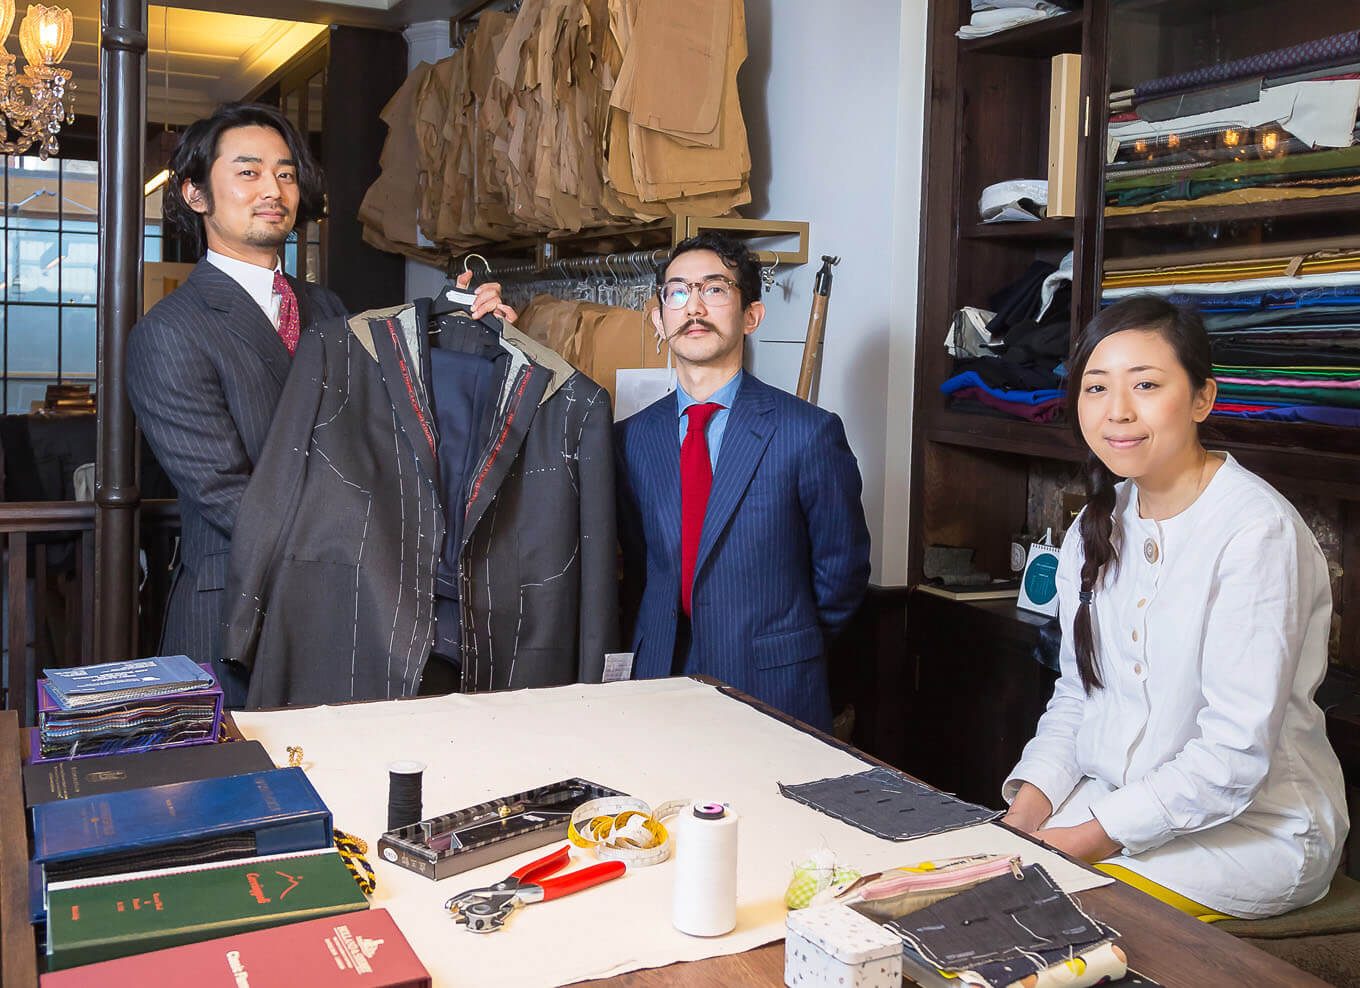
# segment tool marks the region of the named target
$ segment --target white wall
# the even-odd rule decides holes
[[[907,503],[917,285],[927,0],[859,0],[836,7],[817,0],[745,0],[750,54],[738,77],[752,155],[753,203],[741,211],[749,217],[811,221],[810,264],[780,271],[774,288],[766,297],[769,315],[750,346],[749,366],[761,379],[790,391],[795,389],[817,267],[824,253],[843,257],[834,274],[819,383],[813,394],[818,404],[841,415],[864,480],[864,503],[873,540],[873,582],[884,587],[906,583]],[[412,25],[407,31],[411,66],[448,55],[447,21]],[[443,273],[417,262],[407,261],[407,297],[432,294],[442,283]]]
[[[769,313],[753,345],[750,364],[756,375],[791,392],[795,388],[816,270],[822,254],[839,255],[829,309],[816,403],[841,415],[864,480],[864,503],[873,539],[874,584],[905,584],[911,384],[913,380],[924,92],[926,0],[861,0],[834,8],[816,0],[746,0],[750,54],[738,78],[753,157],[753,201],[746,216],[811,221],[810,264],[782,272],[766,300]]]
[[[422,62],[435,63],[453,53],[449,43],[449,23],[446,19],[412,24],[404,30],[404,36],[408,44],[408,72],[412,71]],[[445,278],[443,271],[412,259],[407,259],[406,266],[405,298],[411,299],[434,296],[443,285]]]

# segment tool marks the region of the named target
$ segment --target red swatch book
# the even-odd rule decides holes
[[[431,977],[385,909],[370,909],[219,938],[44,974],[41,978],[41,988],[152,988],[190,985],[194,988],[295,988],[318,985],[364,988],[431,988]]]

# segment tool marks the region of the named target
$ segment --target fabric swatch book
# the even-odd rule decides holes
[[[200,779],[214,778],[268,770],[276,766],[258,741],[235,741],[84,758],[46,761],[23,766],[25,804],[30,807],[48,802]]]
[[[41,977],[41,988],[180,988],[185,985],[201,988],[296,988],[318,985],[364,988],[430,988],[431,978],[386,909],[374,909],[297,922],[139,954],[47,974]]]
[[[123,874],[51,884],[48,893],[46,953],[52,971],[268,927],[368,909],[368,901],[334,848],[306,852],[266,856],[131,874]]]
[[[125,702],[152,696],[163,696],[212,689],[216,684],[212,675],[184,655],[154,657],[70,668],[43,669],[48,691],[61,710],[72,710],[97,705]]]
[[[283,768],[228,777],[196,780],[52,802],[33,807],[34,859],[42,865],[47,882],[237,858],[330,847],[332,840],[331,814],[300,768]]]
[[[144,683],[144,689],[109,690],[101,693],[71,694],[101,698],[69,707],[69,696],[60,692],[70,684],[54,686],[51,679],[38,680],[38,745],[33,749],[32,762],[56,758],[82,757],[171,746],[209,743],[217,740],[221,717],[222,691],[205,668],[190,663],[202,677],[191,690],[158,691],[182,682],[182,676],[155,675],[156,685]],[[51,671],[76,674],[81,669]]]

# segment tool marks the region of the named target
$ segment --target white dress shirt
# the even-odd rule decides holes
[[[270,320],[274,327],[278,329],[281,304],[281,298],[273,289],[275,272],[281,269],[277,259],[274,268],[267,268],[233,258],[211,250],[206,250],[206,259],[242,286]]]
[[[1083,555],[1079,526],[1073,525],[1063,543],[1057,576],[1062,631],[1061,676],[1035,736],[1002,789],[1008,803],[1024,780],[1038,787],[1058,810],[1045,826],[1072,826],[1094,817],[1124,850],[1115,862],[1215,910],[1241,917],[1274,915],[1321,899],[1336,868],[1348,828],[1341,767],[1324,734],[1324,715],[1312,698],[1326,670],[1332,608],[1328,568],[1315,539],[1296,511],[1277,491],[1228,457],[1192,506],[1163,522],[1139,517],[1135,483],[1118,484],[1113,538],[1117,553],[1093,594],[1093,632],[1103,687],[1086,696],[1077,674],[1072,637]]]

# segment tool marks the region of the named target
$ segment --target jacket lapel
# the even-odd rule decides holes
[[[719,536],[728,524],[747,487],[774,432],[773,401],[765,391],[765,386],[748,374],[743,381],[732,407],[724,432],[704,520],[695,569],[696,579]]]
[[[209,307],[223,314],[226,328],[258,356],[281,386],[286,379],[291,365],[291,355],[269,319],[245,290],[233,279],[204,258],[191,273],[187,281],[194,284]]]
[[[304,285],[291,276],[285,276],[293,290],[298,303],[299,315],[299,330],[303,332],[317,319],[316,307],[312,299],[311,294]]]
[[[681,501],[679,424],[676,393],[672,393],[663,401],[653,406],[654,413],[647,413],[646,429],[640,443],[642,449],[655,450],[660,462],[653,474],[653,480],[658,486],[658,520],[662,528],[663,541],[676,574],[681,570]]]
[[[423,355],[409,353],[406,341],[407,336],[402,320],[416,320],[418,315],[415,307],[405,306],[393,311],[354,317],[353,322],[364,321],[371,336],[394,413],[416,459],[428,482],[437,486],[439,478],[435,448],[436,444],[432,414],[425,396],[425,389],[420,377]],[[424,340],[424,327],[410,337],[417,340]]]

